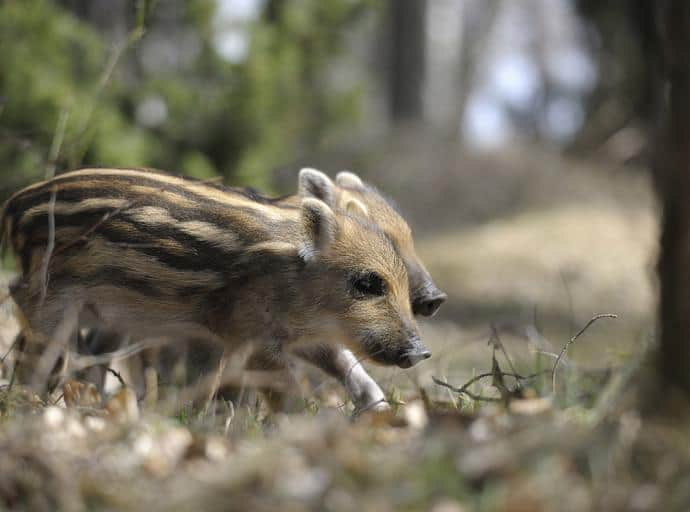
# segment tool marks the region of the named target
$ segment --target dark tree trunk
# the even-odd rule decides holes
[[[651,128],[658,111],[655,99],[658,61],[660,48],[656,14],[659,2],[644,0],[627,0],[623,2],[607,2],[599,0],[575,0],[575,5],[580,15],[598,32],[601,46],[596,53],[600,77],[594,89],[589,95],[585,106],[586,112],[585,123],[568,149],[573,154],[591,151],[606,143],[609,138],[632,123],[645,129]]]
[[[389,0],[389,9],[391,22],[390,89],[391,115],[394,120],[411,120],[421,118],[423,113],[423,88],[425,69],[425,6],[426,0]]]
[[[690,394],[690,3],[686,0],[667,0],[664,4],[661,20],[667,90],[659,93],[665,98],[662,137],[663,142],[657,145],[659,151],[656,157],[655,179],[663,210],[662,225],[658,271],[660,283],[660,336],[658,370],[661,382]]]

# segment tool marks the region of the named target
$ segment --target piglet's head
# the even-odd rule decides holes
[[[405,264],[388,237],[378,226],[365,219],[345,214],[336,214],[324,201],[311,197],[302,199],[302,223],[305,241],[300,253],[304,260],[314,294],[314,300],[327,315],[328,328],[335,331],[340,341],[356,352],[381,364],[407,368],[431,356],[430,352],[422,343],[410,303],[409,281]]]
[[[337,174],[335,183],[323,172],[306,167],[299,172],[299,194],[303,197],[318,198],[333,208],[346,212],[351,216],[366,220],[379,227],[391,242],[406,266],[408,275],[411,307],[415,315],[430,317],[434,315],[447,298],[446,294],[436,286],[427,270],[415,250],[411,229],[391,200],[386,198],[373,187],[364,183],[356,174],[346,171]]]

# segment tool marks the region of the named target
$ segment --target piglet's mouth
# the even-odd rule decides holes
[[[379,364],[390,366],[397,366],[404,369],[410,368],[418,363],[431,357],[431,351],[425,347],[419,342],[417,346],[410,349],[402,350],[372,350],[370,353],[370,359]]]
[[[409,351],[404,354],[401,359],[397,362],[397,366],[406,369],[416,365],[418,363],[431,357],[432,353],[427,349]]]

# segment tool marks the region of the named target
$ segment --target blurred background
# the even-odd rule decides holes
[[[344,169],[355,171],[395,200],[413,228],[419,251],[437,283],[450,297],[436,318],[424,322],[423,329],[436,357],[417,372],[462,373],[490,364],[489,334],[492,325],[517,356],[533,362],[535,350],[554,352],[594,313],[619,313],[619,321],[598,325],[573,349],[580,364],[603,369],[644,348],[652,331],[655,302],[652,277],[657,227],[646,142],[657,112],[653,99],[658,62],[651,3],[641,0],[614,3],[589,0],[5,0],[0,3],[0,199],[44,176],[82,166],[155,167],[203,179],[221,176],[227,184],[253,186],[269,193],[295,193],[297,170],[306,165],[333,174]],[[383,369],[383,377],[405,380],[412,372]]]

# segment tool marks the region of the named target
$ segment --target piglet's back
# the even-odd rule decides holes
[[[52,254],[51,278],[59,279],[70,276],[119,284],[125,281],[141,291],[156,294],[182,294],[201,288],[208,290],[222,286],[224,274],[247,248],[262,243],[289,242],[299,238],[296,225],[300,210],[292,206],[278,206],[269,200],[234,189],[226,189],[157,172],[131,169],[86,169],[63,174],[53,179],[30,186],[13,195],[5,206],[2,224],[4,240],[20,258],[24,278],[28,281],[39,272],[47,250]]]

